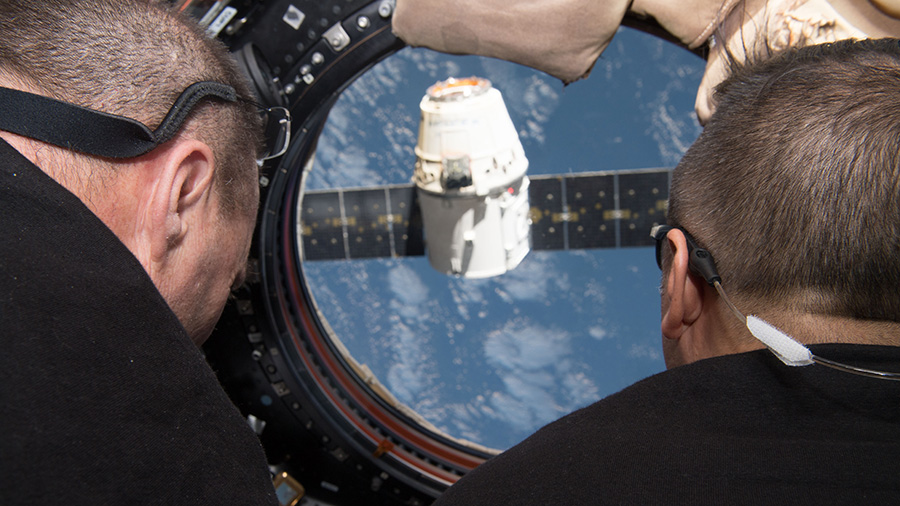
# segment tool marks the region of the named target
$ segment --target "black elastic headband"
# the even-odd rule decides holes
[[[193,107],[203,98],[214,97],[230,102],[238,101],[237,94],[233,87],[218,82],[205,81],[192,84],[181,93],[158,128],[154,132],[138,120],[94,110],[46,97],[12,89],[0,87],[0,129],[45,142],[60,147],[92,155],[113,158],[130,158],[145,154],[172,138],[180,129]]]

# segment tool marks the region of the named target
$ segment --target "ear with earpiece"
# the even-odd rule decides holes
[[[686,238],[682,231],[678,229],[668,231],[667,238],[668,244],[672,254],[672,259],[663,280],[664,286],[663,295],[666,299],[663,303],[664,312],[662,316],[661,327],[663,335],[668,339],[680,339],[691,325],[698,319],[703,308],[703,294],[705,282],[702,278],[690,274],[689,250]]]

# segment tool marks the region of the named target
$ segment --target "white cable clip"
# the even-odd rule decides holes
[[[790,366],[804,366],[814,364],[812,353],[803,345],[775,327],[761,319],[751,315],[746,317],[746,326],[750,330],[751,334],[767,346],[781,361]]]

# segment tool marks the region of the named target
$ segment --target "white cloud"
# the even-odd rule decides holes
[[[488,306],[488,302],[486,301],[482,290],[492,282],[488,279],[461,279],[450,280],[448,284],[449,289],[458,313],[463,320],[470,320],[471,316],[471,312],[474,308],[479,310],[477,314],[480,316]]]
[[[602,340],[610,335],[605,328],[598,326],[592,326],[587,330],[590,336],[597,340]]]
[[[445,80],[449,77],[459,77],[460,69],[458,64],[440,53],[428,50],[419,49],[417,50],[401,51],[400,55],[415,65],[417,71],[425,74],[437,81]]]
[[[503,327],[488,334],[484,347],[486,362],[494,368],[503,385],[503,390],[490,392],[488,405],[483,407],[482,412],[487,416],[501,420],[517,431],[531,431],[577,408],[597,399],[598,389],[583,371],[574,370],[576,362],[572,360],[571,336],[566,331],[549,329],[530,324],[526,319],[518,319],[506,323]]]
[[[702,73],[702,67],[683,63],[675,63],[679,60],[665,60],[663,41],[657,41],[652,49],[654,64],[663,77],[664,88],[656,93],[656,97],[650,97],[644,106],[651,119],[650,134],[656,143],[664,163],[675,166],[700,133],[701,128],[693,110],[684,111],[672,104],[672,98],[687,93],[693,96]]]
[[[536,326],[529,326],[523,320],[510,320],[502,328],[489,333],[484,345],[486,360],[492,365],[508,370],[519,370],[532,371],[551,366],[557,362],[560,358],[570,353],[568,332],[558,330],[554,331]]]
[[[435,389],[435,380],[438,375],[428,358],[427,346],[420,338],[420,334],[404,326],[400,325],[391,329],[389,340],[394,359],[387,372],[387,384],[391,392],[402,402],[413,407],[418,411],[425,412],[435,397],[426,392]]]
[[[387,272],[387,285],[391,298],[389,305],[393,314],[392,323],[386,339],[392,353],[391,364],[388,368],[387,381],[390,390],[403,402],[417,409],[428,410],[430,401],[436,397],[425,393],[436,388],[435,381],[439,375],[431,358],[433,354],[425,325],[430,318],[429,289],[413,269],[403,264],[397,264]]]
[[[599,390],[596,384],[583,372],[567,374],[564,378],[563,383],[572,403],[578,406],[583,406],[595,401],[599,398]]]
[[[481,441],[483,438],[482,432],[475,427],[480,425],[479,420],[482,416],[481,412],[477,410],[473,404],[479,403],[478,398],[469,404],[461,404],[457,403],[453,404],[445,405],[442,414],[441,419],[448,420],[454,428],[448,432],[471,441]],[[484,400],[482,397],[480,403],[483,404]]]
[[[557,268],[553,254],[548,254],[544,252],[531,252],[519,266],[500,277],[496,278],[498,295],[512,303],[512,299],[519,301],[548,301],[547,293],[551,287],[551,284],[563,291],[567,291],[570,285],[567,273]]]
[[[428,319],[429,313],[426,303],[429,296],[429,289],[414,270],[403,264],[398,264],[388,272],[388,287],[392,295],[391,306],[403,319],[408,320],[423,321]]]
[[[662,359],[659,347],[635,343],[631,347],[628,351],[628,356],[635,358],[645,358],[656,361]]]
[[[543,392],[529,390],[528,393],[545,395],[533,395],[521,397],[517,397],[501,392],[494,392],[490,401],[500,419],[518,431],[531,431],[555,419],[555,410],[546,410],[540,402],[549,400],[553,401],[552,397]]]
[[[673,116],[674,108],[668,105],[668,93],[664,90],[652,105],[650,111],[651,119],[651,134],[657,145],[664,163],[675,166],[690,146],[698,133],[693,113],[688,114],[683,117]]]
[[[516,64],[483,57],[482,64],[486,76],[501,93],[522,140],[532,140],[542,145],[546,138],[544,127],[560,104],[560,94],[554,86],[561,87],[561,82],[545,74],[531,74],[529,78],[523,80]]]

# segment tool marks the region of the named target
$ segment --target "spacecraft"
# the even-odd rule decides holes
[[[473,77],[462,79],[451,78],[430,87],[420,103],[421,112],[414,179],[421,208],[429,261],[440,272],[474,278],[496,276],[516,267],[530,250],[530,229],[527,168],[528,160],[500,93],[487,79]]]

